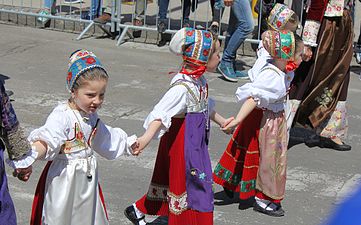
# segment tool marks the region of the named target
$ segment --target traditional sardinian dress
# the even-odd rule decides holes
[[[263,69],[267,66],[268,66],[272,58],[268,51],[267,51],[263,45],[262,41],[261,41],[258,46],[257,51],[257,59],[254,64],[252,68],[248,71],[249,77],[254,77]],[[290,129],[293,122],[293,116],[296,112],[291,110],[296,110],[291,108],[293,106],[292,105],[289,100],[288,94],[286,99],[287,99],[285,107],[285,114],[287,122],[287,126],[288,134]],[[294,76],[294,71],[290,71],[286,73],[287,80],[287,84],[293,80]],[[290,89],[289,84],[288,86],[288,92]]]
[[[215,168],[213,175],[214,182],[228,189],[236,192],[240,192],[240,199],[246,200],[256,195],[264,199],[270,198],[279,201],[284,198],[286,177],[287,157],[287,130],[284,110],[286,97],[288,88],[292,79],[289,74],[284,73],[272,64],[268,64],[257,73],[249,73],[251,82],[242,86],[237,89],[236,94],[239,102],[242,103],[252,96],[257,103],[257,106],[244,120],[236,129],[224,153]]]
[[[212,112],[213,107],[209,105],[208,100],[207,82],[203,75],[198,79],[193,79],[189,76],[179,73],[172,79],[170,88],[146,119],[144,124],[144,128],[148,128],[149,124],[156,119],[160,119],[163,126],[157,138],[161,138],[151,183],[147,193],[140,199],[136,202],[136,206],[142,213],[151,215],[168,216],[168,224],[173,225],[209,225],[213,224],[213,203],[212,180],[212,172],[210,160],[208,152],[209,118],[208,112]]]
[[[309,125],[313,128],[322,136],[330,138],[334,137],[338,137],[342,138],[346,135],[348,126],[347,122],[346,107],[347,92],[350,76],[350,65],[353,54],[353,28],[350,10],[352,7],[353,0],[312,0],[303,32],[303,39],[305,44],[315,47],[312,59],[308,62],[303,62],[296,71],[296,75],[290,93],[290,97],[292,104],[292,111],[297,113],[294,120],[303,125]]]
[[[135,137],[128,137],[126,133],[120,128],[112,128],[104,124],[98,117],[96,113],[91,114],[86,117],[80,112],[69,107],[68,103],[60,103],[52,112],[47,119],[46,124],[30,133],[28,140],[32,143],[39,140],[46,142],[48,148],[44,159],[49,161],[43,171],[38,184],[34,198],[31,221],[31,225],[47,224],[52,225],[98,225],[109,224],[103,196],[99,182],[97,161],[94,152],[107,159],[115,159],[124,153],[125,151],[129,153],[129,143],[134,142]],[[37,154],[34,150],[23,161],[18,161],[16,167],[32,164]]]

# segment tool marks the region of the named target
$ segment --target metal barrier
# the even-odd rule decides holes
[[[189,7],[192,7],[186,4],[187,0],[182,0],[181,3],[177,4],[176,1],[170,2],[169,6],[167,10],[167,28],[163,33],[174,33],[183,26],[186,20],[189,21],[191,26],[195,28],[207,29],[216,16],[215,15],[215,8],[212,13],[212,5],[214,9],[214,1],[210,0],[198,2],[198,8],[194,12],[190,12]],[[118,46],[122,41],[126,34],[129,34],[128,29],[139,30],[152,31],[157,32],[157,27],[155,27],[159,22],[159,18],[160,14],[158,10],[151,9],[152,13],[147,13],[147,10],[149,7],[146,0],[138,0],[139,1],[144,1],[145,9],[144,8],[145,15],[144,22],[142,26],[137,26],[132,24],[128,24],[124,21],[119,21],[118,25],[122,28],[122,32],[118,39],[117,44]],[[229,13],[229,7],[224,8],[220,10],[218,17],[219,30],[222,31],[222,27],[228,23]],[[152,15],[156,17],[154,26],[148,26],[146,22],[146,18]],[[296,13],[302,18],[303,14],[304,0],[294,0],[300,2],[299,9]],[[257,39],[245,39],[246,42],[254,43],[258,43],[260,39],[260,30],[261,26],[258,26],[258,34]],[[278,0],[268,0],[268,2],[282,2],[290,6],[292,5],[292,0],[286,0],[282,1]],[[132,15],[132,19],[137,18],[136,8],[133,8]],[[172,26],[172,21],[179,20],[179,26]],[[259,1],[259,8],[261,12],[263,6],[262,1]],[[262,19],[262,15],[258,17],[257,24],[259,25]],[[132,5],[137,5],[136,0],[131,0]],[[221,32],[218,39],[225,39]],[[189,20],[183,17],[187,16],[187,12],[189,15]],[[252,0],[244,0],[249,1],[252,6]],[[188,0],[188,4],[192,4],[190,0]],[[172,3],[176,5],[176,7],[173,6]],[[121,9],[121,6],[117,6]],[[159,10],[161,7],[159,5]]]
[[[88,10],[86,10],[89,6],[90,10],[89,4],[84,2],[81,0],[76,0],[76,4],[74,0],[68,0],[68,2],[65,0],[58,1],[54,0],[30,0],[26,1],[22,0],[0,0],[0,13],[16,14],[19,15],[32,16],[36,18],[37,23],[42,23],[47,21],[47,19],[57,19],[67,21],[87,23],[91,22],[90,18],[85,18],[90,15]]]
[[[167,24],[164,33],[173,34],[186,24],[199,29],[208,29],[212,21],[218,16],[219,31],[224,31],[224,26],[227,26],[230,12],[230,7],[221,8],[217,16],[215,10],[212,11],[213,0],[198,0],[197,4],[193,6],[197,8],[192,12],[192,1],[197,0],[168,0],[170,6],[166,7],[167,0],[158,0],[158,4],[152,0],[105,0],[103,7],[109,5],[108,10],[111,14],[111,21],[104,25],[95,23],[91,19],[101,13],[101,0],[4,0],[0,0],[0,12],[10,13],[31,16],[43,21],[47,19],[53,19],[78,22],[88,24],[76,39],[79,40],[94,26],[98,26],[105,32],[109,34],[122,30],[118,38],[117,45],[121,44],[127,34],[130,38],[134,38],[130,30],[137,31],[148,31],[157,32],[157,26],[159,23],[159,8],[166,9],[166,18],[163,11],[163,21]],[[258,43],[260,38],[259,34],[257,38],[247,39],[244,41],[252,43]],[[303,0],[293,0],[295,1],[302,1],[299,14],[302,18],[303,8]],[[292,0],[285,0],[284,4],[291,6]],[[268,0],[259,0],[259,10],[262,11],[262,1]],[[260,24],[261,16],[255,19],[256,24]],[[51,8],[47,14],[43,13],[45,8]],[[221,32],[218,39],[225,39]],[[268,1],[278,2],[281,0],[269,0]],[[142,23],[135,24],[136,19]],[[105,28],[110,26],[110,32]],[[260,33],[260,26],[258,26],[258,34]],[[250,2],[252,5],[252,0],[244,0]]]

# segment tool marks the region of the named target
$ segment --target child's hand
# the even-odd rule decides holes
[[[138,138],[136,143],[134,144],[136,144],[133,149],[133,147],[132,146],[133,155],[138,156],[141,152],[142,154],[143,149],[146,147],[147,143],[144,137],[145,136],[142,136]]]
[[[307,62],[308,61],[311,59],[313,54],[312,49],[310,46],[305,45],[304,47],[304,51],[302,55],[302,60]]]
[[[230,117],[230,118],[225,119],[222,124],[221,127],[222,128],[223,128],[229,124],[233,119],[234,121],[234,117]]]
[[[134,154],[136,150],[137,149],[139,148],[139,145],[138,138],[131,146],[131,148],[132,152],[131,150],[132,155],[136,155]]]
[[[225,126],[221,128],[222,131],[227,134],[232,134],[236,126],[238,126],[239,122],[234,119],[232,120]]]
[[[17,177],[19,180],[24,181],[28,181],[32,172],[32,166],[30,166],[26,168],[19,168],[14,170],[13,172],[13,176]]]

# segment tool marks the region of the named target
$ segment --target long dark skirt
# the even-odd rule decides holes
[[[353,37],[352,20],[349,11],[345,9],[343,17],[324,17],[319,33],[318,40],[319,45],[315,50],[311,61],[302,63],[297,70],[290,93],[290,100],[300,100],[300,104],[294,121],[304,125],[310,125],[314,128],[318,128],[326,121],[330,119],[338,106],[339,102],[345,102],[347,97],[347,92],[350,76],[350,65],[353,53],[352,48]],[[343,117],[347,113],[342,113]]]

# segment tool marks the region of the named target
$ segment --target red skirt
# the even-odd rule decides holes
[[[213,212],[201,212],[187,208],[186,176],[185,171],[184,144],[185,119],[173,118],[171,127],[161,138],[151,183],[147,193],[140,199],[136,203],[136,207],[142,212],[149,215],[168,216],[168,225],[213,225]]]
[[[245,200],[256,195],[255,193],[257,174],[259,166],[259,143],[258,139],[260,126],[263,115],[263,111],[255,108],[236,129],[227,147],[214,170],[213,177],[214,182],[226,188],[235,192],[240,192],[240,199]]]

